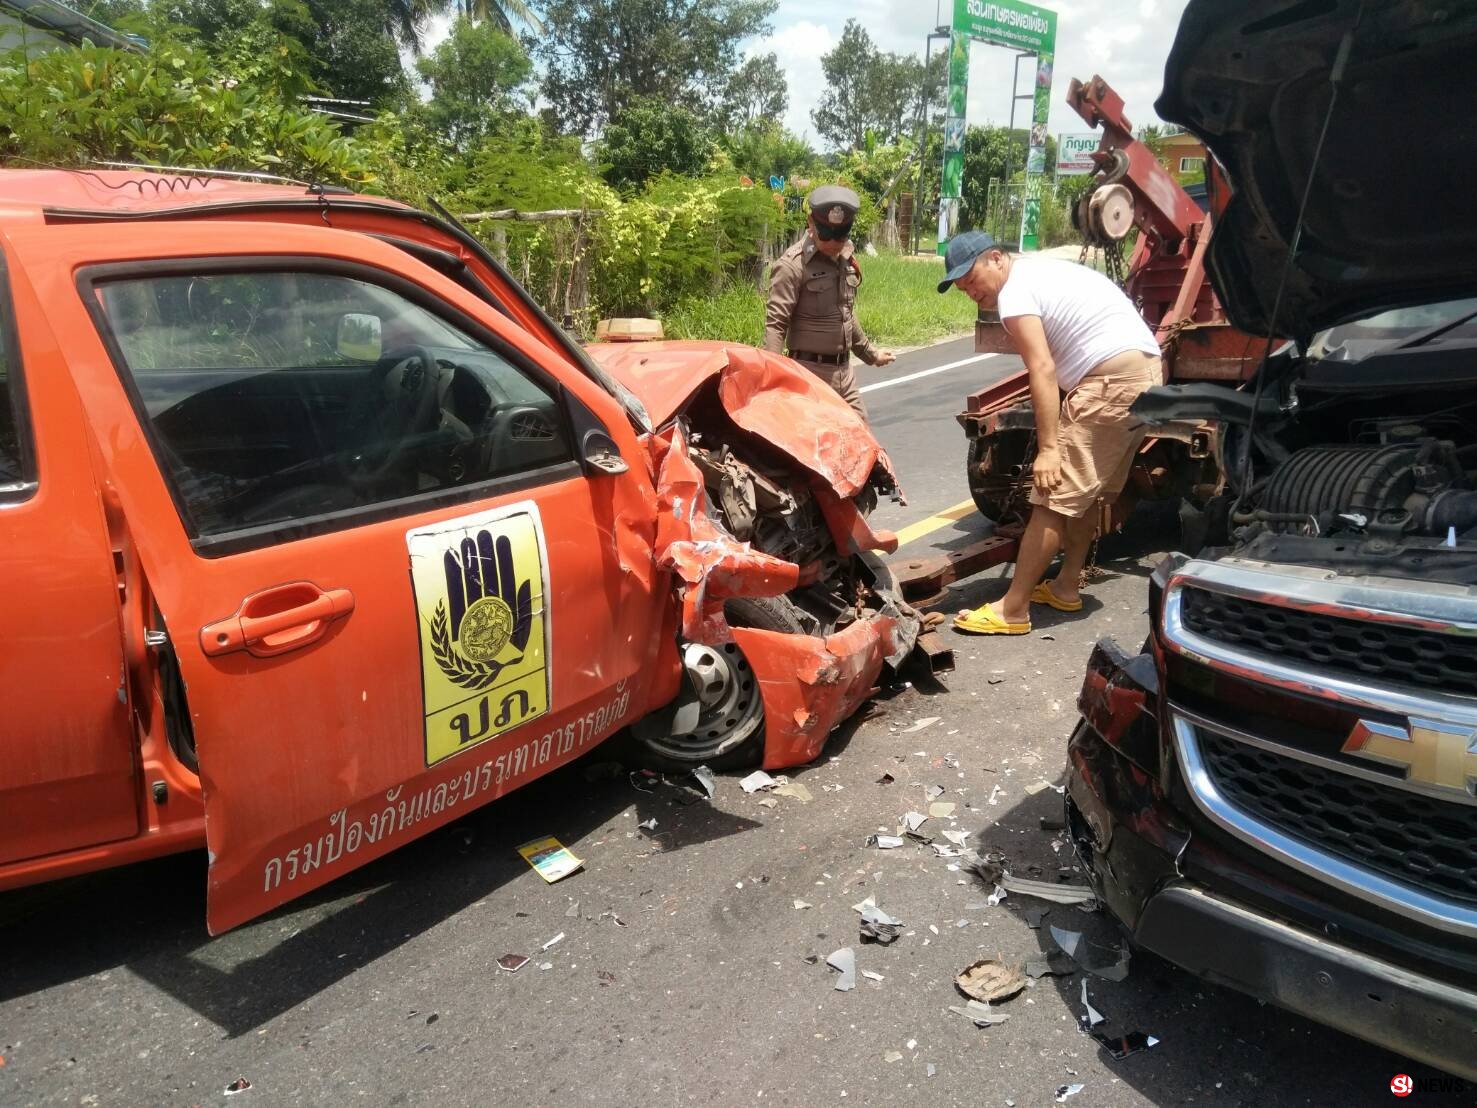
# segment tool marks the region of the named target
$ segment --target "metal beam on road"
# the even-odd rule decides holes
[[[1002,356],[997,353],[985,353],[936,367],[916,372],[899,377],[862,386],[858,392],[865,393],[891,386],[908,382],[992,358]]]

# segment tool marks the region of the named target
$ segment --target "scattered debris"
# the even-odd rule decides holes
[[[914,811],[910,811],[905,813],[900,819],[904,831],[911,834],[917,831],[926,822],[929,817],[921,813]]]
[[[937,1068],[935,1064],[931,1063],[926,1063],[926,1076],[930,1078],[934,1077],[937,1072]]]
[[[521,845],[517,849],[520,854],[539,874],[547,883],[554,883],[582,868],[583,862],[552,837],[544,837]]]
[[[999,798],[1004,795],[1004,791],[999,784],[994,784],[988,800],[989,805],[994,806],[998,805]]]
[[[941,717],[932,716],[920,718],[909,727],[900,732],[902,734],[911,734],[921,731],[938,722]]]
[[[1001,885],[997,884],[985,903],[990,907],[996,907],[1008,895],[1006,889]]]
[[[931,843],[932,847],[938,856],[944,858],[952,858],[963,856],[963,851],[956,847],[943,845],[938,843]]]
[[[797,898],[793,900],[793,906],[795,910],[801,910],[810,909],[814,907],[811,903],[802,899]]]
[[[1062,952],[1055,952],[1044,958],[1031,958],[1025,962],[1025,973],[1034,980],[1044,976],[1069,976],[1075,972],[1077,967],[1073,961]]]
[[[917,1046],[917,1039],[909,1039],[905,1045],[906,1049],[911,1052],[915,1050]]]
[[[1106,1018],[1091,1005],[1089,998],[1087,981],[1084,977],[1081,981],[1081,1000],[1084,1010],[1081,1019],[1084,1028],[1090,1030],[1102,1023],[1106,1022]]]
[[[884,1054],[884,1061],[887,1063],[892,1063],[901,1060],[903,1057],[903,1053],[896,1051],[889,1051]]]
[[[844,791],[844,785],[839,784],[825,784],[821,786],[824,793],[832,793]]]
[[[839,976],[834,987],[836,991],[852,991],[856,985],[856,968],[854,951],[849,946],[837,950],[827,957],[826,963],[829,967],[838,972]]]
[[[889,785],[895,782],[895,777],[890,773],[885,773],[880,777],[878,778],[876,783],[880,785]]]
[[[952,802],[935,802],[929,805],[928,816],[936,818],[947,818],[953,815],[957,805]]]
[[[1025,790],[1028,795],[1036,795],[1054,787],[1051,783],[1043,779],[1038,780],[1025,786]]]
[[[580,901],[572,901],[564,913],[567,918],[578,918],[580,915]]]
[[[1073,1096],[1081,1092],[1085,1086],[1079,1082],[1075,1084],[1059,1086],[1056,1091],[1055,1098],[1056,1102],[1060,1103]]]
[[[249,1080],[243,1076],[238,1078],[225,1087],[224,1091],[225,1095],[234,1095],[249,1090],[252,1086]]]
[[[1002,683],[1005,678],[1005,671],[992,671],[987,680],[990,685],[994,685]]]
[[[622,927],[628,926],[619,916],[614,910],[606,910],[601,912],[597,920],[602,921],[608,918],[614,921],[617,926]]]
[[[995,1012],[989,1004],[974,1000],[968,1000],[964,1006],[950,1005],[948,1011],[970,1018],[978,1027],[983,1027],[1001,1024],[1010,1019],[1010,1013]]]
[[[1121,981],[1127,977],[1130,957],[1126,944],[1121,943],[1115,948],[1105,948],[1087,941],[1081,933],[1050,925],[1049,930],[1054,942],[1084,970],[1106,980]]]
[[[805,803],[810,802],[813,798],[808,788],[802,784],[787,781],[775,786],[771,791],[777,796],[788,796]]]
[[[561,942],[565,937],[565,932],[561,931],[542,945],[541,950],[546,951]]]
[[[772,808],[777,807],[778,801],[771,798],[765,798],[758,801],[759,805],[766,808]]]
[[[527,956],[520,954],[514,954],[510,953],[502,956],[497,960],[498,965],[503,969],[509,972],[516,972],[526,965],[529,960]]]
[[[926,786],[925,792],[926,798],[930,801],[934,800],[940,796],[946,791],[944,787],[937,784]]]
[[[1039,822],[1039,829],[1043,831],[1058,831],[1065,830],[1066,826],[1065,821],[1059,818],[1040,817]]]
[[[965,848],[970,832],[966,830],[947,830],[943,832],[943,837],[950,842],[961,848]]]
[[[861,918],[859,926],[860,936],[863,942],[872,941],[885,945],[889,944],[897,938],[905,925],[903,921],[892,916],[874,903],[863,906],[861,913]]]
[[[955,980],[956,985],[964,995],[985,1002],[1005,1000],[1018,995],[1026,986],[1026,977],[1021,965],[994,959],[984,959],[973,964],[960,971]]]
[[[1015,877],[1007,872],[1002,879],[1002,884],[1007,891],[1031,896],[1061,904],[1080,904],[1095,900],[1092,890],[1087,885],[1047,882]]]
[[[813,966],[819,962],[819,956],[815,954],[810,954],[803,957],[802,960],[807,964]]]
[[[1114,1059],[1121,1060],[1131,1055],[1150,1048],[1158,1044],[1159,1040],[1155,1037],[1136,1030],[1124,1036],[1109,1036],[1102,1032],[1093,1032],[1093,1036],[1110,1054]]]
[[[655,792],[655,786],[661,779],[652,771],[644,769],[630,773],[628,777],[630,785],[638,791],[649,793]]]
[[[1050,910],[1039,908],[1028,908],[1025,912],[1025,919],[1029,928],[1034,930],[1039,929],[1044,919]]]
[[[863,977],[876,982],[880,982],[884,980],[884,976],[876,971],[866,970],[861,971]]]
[[[865,844],[883,850],[900,848],[904,845],[904,841],[901,837],[881,834],[873,834],[868,837]]]
[[[650,832],[655,830],[658,825],[658,820],[654,817],[638,824],[638,827],[643,830]]]
[[[538,965],[539,971],[547,971],[553,969],[553,962],[543,962]]]
[[[763,770],[756,770],[741,780],[739,784],[745,793],[750,794],[772,788],[778,784],[773,777]]]
[[[706,794],[707,798],[712,800],[716,793],[716,782],[714,774],[710,767],[702,765],[692,771],[692,775]]]

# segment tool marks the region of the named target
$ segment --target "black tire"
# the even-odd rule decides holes
[[[977,509],[991,522],[998,524],[1006,521],[1004,517],[1016,479],[1011,476],[1011,468],[1028,464],[1029,432],[1005,431],[969,439],[966,466],[968,487]]]
[[[670,773],[688,772],[702,764],[716,771],[738,769],[756,764],[761,760],[765,737],[765,724],[761,700],[756,711],[730,717],[748,731],[745,737],[735,745],[716,754],[704,752],[703,747],[723,740],[720,721],[710,720],[697,729],[707,728],[709,734],[700,738],[694,731],[691,756],[682,756],[683,736],[664,736],[652,742],[633,732],[633,747],[639,761],[653,770]],[[786,598],[744,598],[729,599],[723,608],[730,626],[802,635],[806,630],[794,605]],[[758,697],[758,684],[736,644],[727,644],[715,650],[721,653],[726,664],[730,665],[743,693]],[[742,682],[751,682],[753,687],[744,687]]]

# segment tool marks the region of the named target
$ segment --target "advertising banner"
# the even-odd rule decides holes
[[[1037,65],[1034,79],[1030,139],[1025,169],[1026,177],[1019,246],[1023,250],[1038,250],[1042,178],[1045,172],[1046,125],[1049,111],[1057,17],[1054,11],[1015,0],[955,0],[950,44],[948,105],[946,116],[939,217],[939,250],[941,254],[956,227],[963,182],[963,141],[970,47],[974,40],[1036,54]]]
[[[1056,173],[1058,177],[1084,175],[1095,171],[1091,155],[1098,148],[1101,136],[1096,131],[1086,133],[1064,134],[1058,136]]]

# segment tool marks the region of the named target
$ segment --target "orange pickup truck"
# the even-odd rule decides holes
[[[6,578],[0,620],[0,890],[203,845],[209,849],[207,924],[217,933],[316,887],[561,765],[621,731],[666,767],[799,764],[817,757],[827,735],[913,647],[919,626],[873,551],[889,544],[865,523],[865,506],[895,487],[885,453],[845,404],[791,361],[745,347],[703,342],[579,348],[456,221],[380,199],[291,184],[241,183],[204,174],[0,170],[0,559]]]

